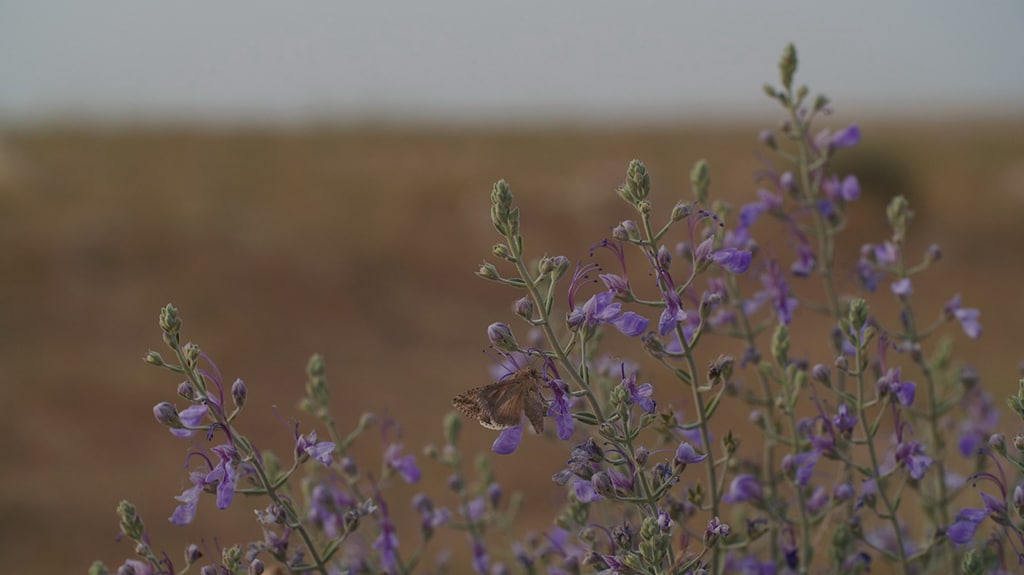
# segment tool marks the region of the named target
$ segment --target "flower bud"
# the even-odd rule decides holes
[[[790,344],[788,327],[785,324],[779,323],[775,331],[771,343],[771,352],[773,358],[779,366],[785,366],[788,362],[788,353]]]
[[[660,269],[667,271],[670,267],[671,263],[671,255],[668,249],[663,245],[658,248],[656,259],[657,263]]]
[[[183,351],[186,365],[193,368],[197,366],[202,352],[200,347],[196,344],[192,342],[189,342],[185,344]]]
[[[258,558],[252,560],[248,567],[248,575],[261,575],[264,573],[265,569],[263,562]]]
[[[693,193],[697,203],[703,205],[707,203],[711,181],[709,164],[704,158],[696,162],[691,171],[690,176],[690,181]]]
[[[650,191],[650,177],[645,166],[641,161],[635,159],[631,161],[627,172],[625,186],[627,194],[632,198],[631,203],[636,203],[647,198]]]
[[[452,411],[446,414],[443,423],[444,436],[448,445],[453,445],[457,444],[460,433],[462,429],[462,420],[457,412]]]
[[[187,546],[185,552],[185,557],[186,565],[191,565],[198,561],[203,555],[201,550],[198,545],[192,543]]]
[[[786,47],[780,60],[779,65],[780,77],[782,85],[788,90],[792,87],[793,78],[798,66],[798,60],[796,50],[794,45],[790,42]]]
[[[768,129],[760,131],[758,139],[761,144],[773,150],[777,149],[778,145],[775,136],[774,132]]]
[[[595,491],[599,494],[606,497],[614,497],[614,487],[610,475],[605,471],[597,471],[591,478],[591,483]]]
[[[893,242],[899,244],[903,242],[908,224],[914,213],[909,208],[909,203],[904,195],[897,195],[892,199],[887,207],[886,213],[890,226],[893,231]]]
[[[529,321],[531,320],[534,312],[534,305],[532,300],[527,295],[514,301],[512,308],[514,313],[520,317]]]
[[[671,215],[671,220],[674,222],[678,222],[684,220],[690,215],[691,211],[690,205],[680,201],[673,208]]]
[[[637,447],[634,451],[634,459],[638,465],[643,466],[645,465],[649,457],[649,450],[644,446],[642,445]]]
[[[483,262],[476,273],[477,276],[487,280],[494,281],[500,280],[500,277],[495,266],[487,262]]]
[[[994,434],[990,436],[988,442],[989,446],[996,452],[1004,456],[1006,455],[1006,447],[1005,436],[1002,434]]]
[[[824,384],[829,385],[831,380],[830,369],[823,364],[816,364],[812,369],[812,376],[814,380]]]
[[[492,246],[492,254],[499,258],[511,261],[514,261],[508,246],[503,243],[499,243]]]
[[[177,410],[174,405],[168,402],[161,402],[154,406],[153,411],[155,417],[161,424],[174,429],[180,429],[184,427],[181,421]]]
[[[121,531],[132,540],[137,540],[144,536],[145,529],[142,519],[138,514],[135,506],[126,500],[122,500],[117,507],[117,513],[119,517]]]
[[[494,347],[500,350],[510,352],[520,350],[519,346],[509,326],[505,323],[497,322],[491,324],[487,329],[487,335],[489,340]]]
[[[148,364],[160,367],[166,365],[161,355],[155,351],[151,350],[146,353],[143,359]]]
[[[182,381],[177,388],[177,394],[183,398],[190,401],[195,401],[199,399],[198,394],[194,386],[188,381]]]
[[[244,406],[247,398],[247,388],[243,380],[239,378],[232,384],[231,391],[232,397],[235,405],[240,408]]]

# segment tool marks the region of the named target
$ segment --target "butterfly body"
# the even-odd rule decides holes
[[[510,374],[498,381],[487,385],[471,389],[456,396],[452,402],[454,407],[465,416],[476,420],[487,429],[501,430],[517,426],[525,415],[537,433],[544,432],[544,418],[547,412],[547,404],[541,392],[542,379],[535,368],[524,368]]]

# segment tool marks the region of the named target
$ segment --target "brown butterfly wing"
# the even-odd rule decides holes
[[[453,405],[465,416],[475,419],[483,426],[490,429],[500,430],[520,425],[524,413],[538,433],[543,431],[543,419],[546,412],[546,404],[537,385],[537,373],[532,370],[524,370],[512,374],[500,381],[464,392],[453,399]]]
[[[547,412],[547,402],[545,401],[535,380],[531,380],[526,384],[529,388],[528,392],[524,394],[524,410],[526,415],[534,429],[538,434],[542,433],[544,429],[544,419]]]

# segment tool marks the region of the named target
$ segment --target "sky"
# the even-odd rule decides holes
[[[1024,115],[1024,2],[941,0],[830,2],[805,0],[693,1],[516,1],[450,0],[397,2],[184,0],[175,2],[54,0],[46,2],[0,0],[0,125],[56,122],[231,123],[301,124],[319,122],[612,122],[742,118],[773,113],[773,106],[761,93],[762,84],[777,80],[776,63],[786,42],[795,42],[802,62],[798,77],[848,111],[935,117],[958,113]]]

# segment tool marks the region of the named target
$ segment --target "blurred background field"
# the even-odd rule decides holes
[[[209,352],[229,380],[240,376],[249,384],[251,432],[264,444],[286,453],[291,437],[283,420],[296,415],[308,355],[323,352],[343,428],[353,424],[364,409],[390,414],[404,426],[410,450],[441,440],[440,421],[454,393],[488,381],[485,325],[510,318],[509,306],[516,293],[473,277],[495,238],[488,216],[490,186],[500,176],[510,181],[522,210],[527,250],[579,258],[629,211],[614,193],[630,158],[643,159],[653,176],[656,203],[666,210],[679,198],[689,198],[688,170],[700,156],[712,163],[713,195],[739,204],[753,197],[758,125],[635,131],[589,130],[432,130],[362,129],[303,131],[40,130],[9,133],[4,140],[0,204],[4,296],[0,305],[0,356],[6,405],[0,447],[6,459],[0,481],[0,556],[6,565],[36,564],[41,572],[76,572],[97,556],[114,564],[132,550],[116,542],[115,503],[126,497],[137,503],[155,539],[173,555],[198,533],[255,537],[258,533],[241,499],[225,514],[204,501],[195,530],[176,528],[166,522],[185,480],[186,444],[169,436],[151,417],[151,405],[172,398],[177,379],[140,361],[145,350],[163,348],[156,322],[160,306],[172,301],[183,314],[185,335]],[[982,310],[985,338],[959,344],[964,357],[979,367],[991,392],[1002,396],[1015,388],[1017,362],[1024,356],[1017,334],[1024,322],[1021,216],[1024,212],[1024,142],[1021,123],[868,124],[862,146],[848,153],[841,166],[858,174],[866,191],[841,250],[840,274],[849,280],[859,244],[883,237],[885,202],[892,193],[908,193],[917,214],[911,236],[911,252],[939,240],[945,253],[917,297],[926,318],[956,291]],[[563,446],[528,437],[517,457],[494,462],[507,489],[527,491],[524,526],[542,527],[562,492],[548,479],[565,457]],[[358,447],[365,465],[377,465],[381,442],[375,430]],[[464,434],[471,449],[486,450],[494,434],[472,425]],[[427,491],[443,491],[441,468],[423,460]],[[874,298],[883,307],[893,298],[883,292]],[[786,254],[784,241],[765,245]],[[68,553],[47,552],[56,543]]]
[[[156,319],[161,306],[173,301],[184,318],[184,336],[208,351],[228,380],[244,378],[251,396],[242,425],[262,447],[289,453],[291,417],[312,424],[296,410],[310,353],[324,354],[340,424],[346,430],[368,409],[401,422],[410,452],[441,440],[440,421],[456,392],[489,382],[485,328],[491,321],[513,321],[510,304],[519,294],[473,276],[497,239],[489,220],[489,194],[495,179],[507,178],[520,205],[527,252],[580,259],[630,212],[614,192],[632,158],[644,160],[653,178],[656,207],[666,215],[677,200],[690,198],[688,173],[700,157],[712,165],[712,196],[738,205],[754,199],[765,150],[756,143],[759,130],[777,126],[777,108],[759,89],[775,79],[779,52],[791,40],[800,52],[799,78],[835,101],[833,128],[860,123],[864,142],[838,158],[838,171],[858,175],[864,192],[840,245],[838,278],[850,288],[859,246],[886,238],[885,205],[894,194],[907,194],[916,214],[910,237],[910,254],[940,242],[945,257],[916,283],[915,306],[928,319],[955,293],[982,312],[984,338],[956,344],[997,398],[1016,389],[1024,312],[1024,75],[1019,74],[1024,4],[977,6],[946,0],[897,3],[875,0],[828,7],[806,0],[724,6],[714,3],[655,3],[630,10],[610,1],[486,5],[470,0],[413,4],[308,2],[299,7],[266,1],[172,4],[60,0],[48,3],[0,3],[0,388],[4,395],[0,437],[0,565],[6,573],[82,573],[96,557],[116,568],[133,550],[117,537],[116,504],[124,497],[137,503],[156,545],[176,559],[189,541],[207,548],[260,536],[246,500],[221,513],[203,499],[195,526],[183,530],[166,522],[186,482],[187,443],[171,437],[150,414],[154,403],[173,399],[178,379],[141,361],[146,350],[163,348]],[[547,526],[565,494],[549,477],[563,466],[567,446],[528,435],[516,457],[494,459],[505,490],[528,493],[517,533]],[[404,546],[416,540],[409,500],[418,490],[444,494],[445,471],[421,457],[424,485],[398,488],[393,504]],[[362,466],[377,467],[383,442],[376,427],[356,445]],[[817,361],[829,362],[820,331],[792,335]],[[464,432],[468,452],[487,451],[495,434],[471,424]],[[661,403],[689,408],[664,376],[651,374]],[[791,246],[765,229],[761,246],[788,259]],[[893,298],[885,289],[870,302],[892,320]],[[728,342],[710,341],[700,359],[738,350]],[[465,572],[465,540],[456,537],[455,573]],[[722,420],[744,422],[748,413],[733,410]]]

